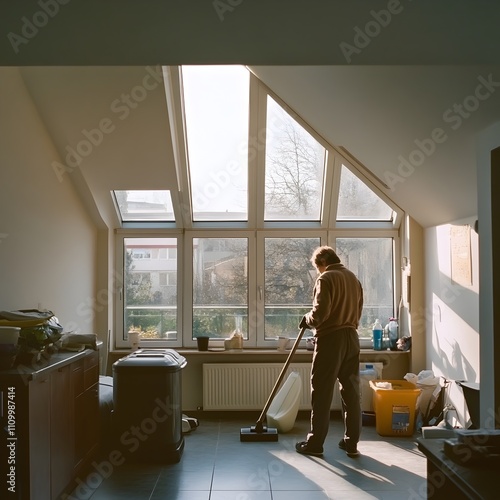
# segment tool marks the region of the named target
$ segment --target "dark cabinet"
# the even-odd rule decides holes
[[[81,473],[81,469],[86,467],[89,462],[89,458],[93,456],[99,444],[99,432],[96,432],[96,425],[99,421],[99,390],[98,381],[99,379],[98,352],[94,350],[94,353],[85,358],[75,365],[72,374],[73,381],[74,417],[74,463],[75,475],[77,476]]]
[[[99,445],[98,351],[87,350],[79,353],[56,353],[42,366],[28,367],[22,366],[0,372],[0,424],[1,429],[0,474],[9,479],[0,486],[0,498],[9,498],[25,500],[40,500],[59,499],[62,494],[74,488],[76,478],[84,474],[94,458]]]
[[[51,395],[50,400],[50,458],[51,498],[59,498],[67,485],[68,479],[72,477],[73,470],[72,461],[67,459],[74,455],[74,407],[71,396],[71,365],[67,365],[52,372],[50,376],[50,391]]]
[[[16,430],[18,447],[17,447],[14,466],[15,467],[18,496],[12,498],[39,500],[51,498],[51,485],[48,479],[51,475],[51,444],[50,437],[51,407],[50,402],[51,392],[50,373],[22,385],[15,385],[16,406],[15,424],[19,423]]]

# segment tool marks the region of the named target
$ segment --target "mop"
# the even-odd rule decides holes
[[[306,329],[306,327],[302,327],[294,343],[271,392],[263,409],[255,425],[254,426],[241,428],[240,433],[240,441],[246,442],[278,441],[278,432],[276,428],[268,427],[264,424],[267,412],[274,398],[285,375],[287,369]]]

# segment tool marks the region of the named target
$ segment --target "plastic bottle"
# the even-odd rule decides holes
[[[384,328],[383,329],[382,350],[386,350],[390,348],[389,331],[389,324],[386,324]]]
[[[365,364],[363,369],[360,369],[360,381],[361,397],[362,419],[369,418],[365,416],[366,412],[373,412],[373,392],[369,384],[369,380],[377,380],[377,372],[373,365],[374,364]]]
[[[382,345],[383,329],[379,319],[376,319],[375,323],[374,323],[372,331],[373,337],[373,346],[374,350],[382,351]]]
[[[396,318],[392,317],[391,316],[388,327],[389,333],[390,349],[393,350],[397,350],[397,342],[399,337],[398,332],[398,324]]]
[[[373,365],[374,364],[370,364],[366,363],[364,369],[360,369],[360,376],[361,378],[365,378],[368,380],[373,380],[377,379],[377,372]]]

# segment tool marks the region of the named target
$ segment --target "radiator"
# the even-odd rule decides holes
[[[264,406],[284,365],[277,363],[205,363],[203,367],[203,410],[261,410]],[[302,394],[299,409],[304,410],[310,410],[310,363],[291,363],[287,370],[283,382],[291,371],[297,371],[300,375],[302,382]],[[362,385],[362,410],[371,411],[372,407],[371,403],[372,399],[371,388],[367,394],[364,388],[367,383]],[[341,402],[338,381],[335,387],[331,410],[341,410]],[[377,378],[381,378],[383,363],[368,363],[374,366],[377,372]],[[367,363],[362,363],[359,369],[364,369]]]

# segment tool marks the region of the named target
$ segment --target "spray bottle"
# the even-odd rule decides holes
[[[373,337],[373,346],[374,350],[381,351],[382,349],[382,345],[383,329],[379,319],[376,319],[375,323],[374,323],[372,331]]]

